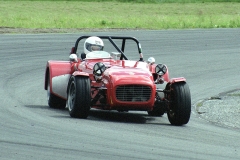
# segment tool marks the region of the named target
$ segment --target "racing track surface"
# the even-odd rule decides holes
[[[162,117],[149,117],[146,112],[137,112],[121,113],[92,110],[87,120],[70,118],[67,110],[50,109],[47,105],[46,92],[43,88],[45,66],[47,60],[67,60],[70,49],[78,36],[83,34],[100,35],[119,35],[134,36],[139,39],[142,45],[145,59],[150,56],[154,56],[157,62],[167,63],[172,78],[182,76],[186,78],[191,91],[193,105],[200,100],[233,89],[239,88],[240,71],[239,66],[240,38],[240,29],[209,29],[205,30],[177,30],[155,31],[130,31],[65,34],[0,35],[0,117],[0,160],[74,160],[78,159],[127,160],[192,159],[198,160],[202,159],[235,160],[240,159],[240,129],[220,126],[202,119],[196,114],[193,106],[190,122],[186,125],[181,127],[171,126],[166,115]]]

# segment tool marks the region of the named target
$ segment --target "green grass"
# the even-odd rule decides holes
[[[94,2],[78,1],[64,1],[60,0],[56,1],[12,1],[0,1],[0,27],[31,28],[115,28],[148,29],[175,29],[198,28],[240,28],[240,3],[236,3],[239,1],[225,3],[211,2],[195,0],[187,0],[183,1],[177,0],[167,1],[170,2],[180,2],[178,3],[163,3],[168,0],[160,0],[156,1],[146,0],[145,3],[134,3],[137,2],[143,2],[144,0],[138,0],[134,1],[126,0],[129,3],[118,2],[125,0],[113,1],[103,1],[99,0]],[[190,1],[195,3],[185,3]]]

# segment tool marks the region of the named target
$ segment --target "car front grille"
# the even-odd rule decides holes
[[[151,96],[151,88],[149,86],[135,85],[124,85],[122,86],[118,86],[116,89],[116,96],[117,100],[121,101],[134,102],[144,102],[149,100]]]

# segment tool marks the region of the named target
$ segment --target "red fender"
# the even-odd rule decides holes
[[[47,89],[47,85],[49,80],[50,86],[50,93],[55,94],[55,95],[64,99],[66,99],[66,94],[67,84],[72,71],[71,70],[71,63],[68,61],[48,61],[46,66],[45,79],[45,83],[44,87],[46,91]]]
[[[180,77],[176,78],[171,78],[169,82],[170,83],[182,82],[186,82],[186,79],[183,77]]]
[[[88,76],[89,78],[89,74],[85,72],[76,71],[71,75],[76,76]]]
[[[52,84],[52,83],[51,79],[56,76],[58,76],[66,74],[71,74],[71,63],[68,61],[48,61],[46,65],[45,78],[45,83],[44,87],[46,91],[47,89],[48,78],[49,80],[50,78],[50,84]]]

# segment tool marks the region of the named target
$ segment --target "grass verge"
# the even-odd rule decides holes
[[[27,28],[106,28],[118,28],[141,29],[175,29],[198,28],[240,28],[240,3],[233,2],[225,3],[146,3],[124,3],[113,1],[96,2],[74,1],[1,1],[0,6],[0,27]]]

